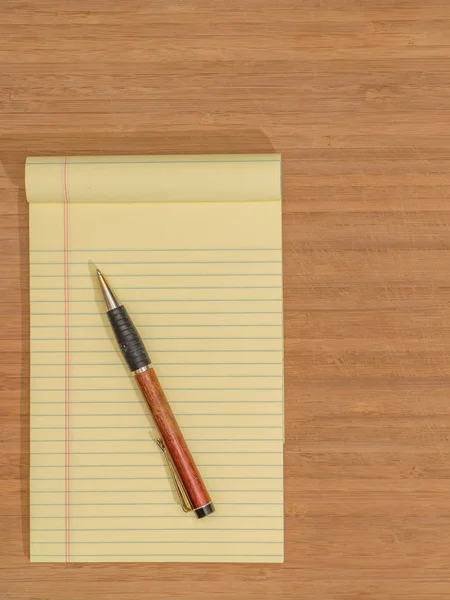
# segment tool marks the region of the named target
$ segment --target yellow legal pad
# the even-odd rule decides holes
[[[26,160],[26,187],[30,213],[31,380],[31,560],[51,562],[111,561],[283,562],[283,361],[280,155],[262,155],[33,157]],[[157,435],[148,410],[122,360],[106,318],[92,263],[102,269],[128,310],[146,344],[158,376],[215,503],[216,513],[202,520],[181,511],[162,456],[155,442]]]

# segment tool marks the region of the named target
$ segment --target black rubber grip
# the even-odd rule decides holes
[[[150,359],[140,336],[126,310],[124,306],[120,306],[107,312],[108,317],[121,351],[131,371],[135,371],[150,364]]]

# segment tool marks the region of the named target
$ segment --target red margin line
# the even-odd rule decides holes
[[[63,170],[64,202],[64,306],[65,358],[65,419],[65,556],[66,562],[70,562],[70,321],[69,288],[69,198],[67,179],[67,165],[68,157],[64,157]]]

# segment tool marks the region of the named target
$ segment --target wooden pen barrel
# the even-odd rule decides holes
[[[151,367],[146,371],[136,374],[135,378],[152,414],[153,418],[167,449],[171,456],[174,465],[190,499],[194,510],[205,506],[211,503],[211,499],[180,429],[155,373],[154,369]]]

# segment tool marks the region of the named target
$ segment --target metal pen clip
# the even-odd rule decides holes
[[[162,439],[158,438],[156,442],[162,453],[165,456],[168,467],[174,482],[175,487],[179,500],[179,502],[184,512],[189,512],[193,510],[193,506],[192,505],[182,482],[180,478],[170,455]]]

